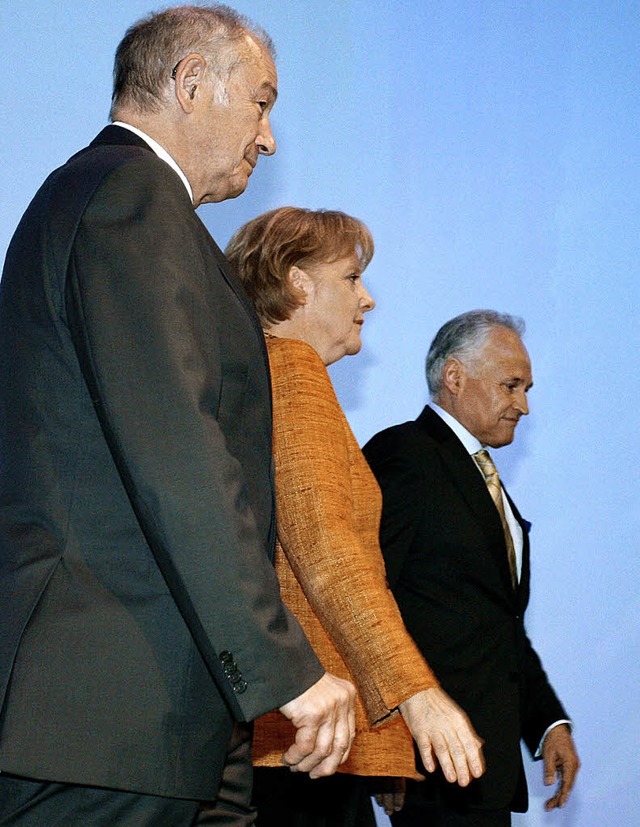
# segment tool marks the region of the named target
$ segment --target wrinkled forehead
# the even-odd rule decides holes
[[[487,355],[491,355],[495,358],[515,359],[520,358],[529,361],[528,353],[520,335],[515,331],[506,327],[496,327],[489,332],[482,352]]]
[[[531,378],[531,364],[529,355],[518,333],[507,328],[495,328],[489,334],[483,346],[473,359],[475,370],[479,374],[523,379],[528,382]]]
[[[241,75],[258,87],[263,86],[271,90],[275,98],[277,94],[277,72],[274,61],[266,46],[247,33],[237,43],[235,47],[235,59],[231,74]]]

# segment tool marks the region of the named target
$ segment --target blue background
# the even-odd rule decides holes
[[[583,766],[572,801],[563,812],[545,816],[541,766],[527,761],[531,790],[530,813],[513,819],[517,827],[633,827],[640,822],[638,751],[640,743],[639,660],[638,359],[640,171],[639,107],[640,5],[630,0],[498,2],[349,0],[256,0],[234,4],[270,31],[279,52],[280,96],[272,117],[279,153],[260,162],[245,196],[200,210],[203,218],[222,246],[237,226],[262,211],[284,204],[343,209],[365,220],[376,238],[377,252],[365,278],[379,305],[367,318],[361,355],[335,365],[331,374],[355,432],[361,443],[385,425],[415,417],[426,400],[422,361],[431,338],[443,320],[473,307],[492,307],[525,316],[534,374],[530,417],[521,423],[514,444],[496,453],[501,474],[524,515],[533,523],[533,597],[528,616],[528,629],[573,720]],[[128,25],[154,7],[146,0],[0,0],[2,87],[0,251],[4,251],[23,210],[46,174],[92,138],[107,120],[113,51]]]

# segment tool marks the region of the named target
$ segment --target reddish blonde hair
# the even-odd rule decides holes
[[[225,251],[227,257],[233,269],[243,283],[255,307],[262,324],[269,325],[288,319],[296,308],[304,304],[304,295],[292,285],[288,275],[293,266],[303,267],[336,261],[355,252],[362,272],[367,267],[374,253],[374,243],[370,232],[363,222],[340,211],[324,210],[312,210],[294,207],[281,207],[258,216],[241,227],[232,237]]]

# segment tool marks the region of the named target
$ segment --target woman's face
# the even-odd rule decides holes
[[[304,340],[311,344],[327,366],[347,355],[357,354],[361,347],[361,332],[365,313],[373,309],[375,302],[366,289],[362,280],[359,261],[354,250],[352,254],[332,262],[293,268],[293,281],[306,293],[306,303],[298,309]]]

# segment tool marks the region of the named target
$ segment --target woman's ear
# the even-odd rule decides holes
[[[307,273],[296,265],[290,267],[288,275],[289,280],[292,286],[306,298],[308,296],[311,283],[311,279]]]

